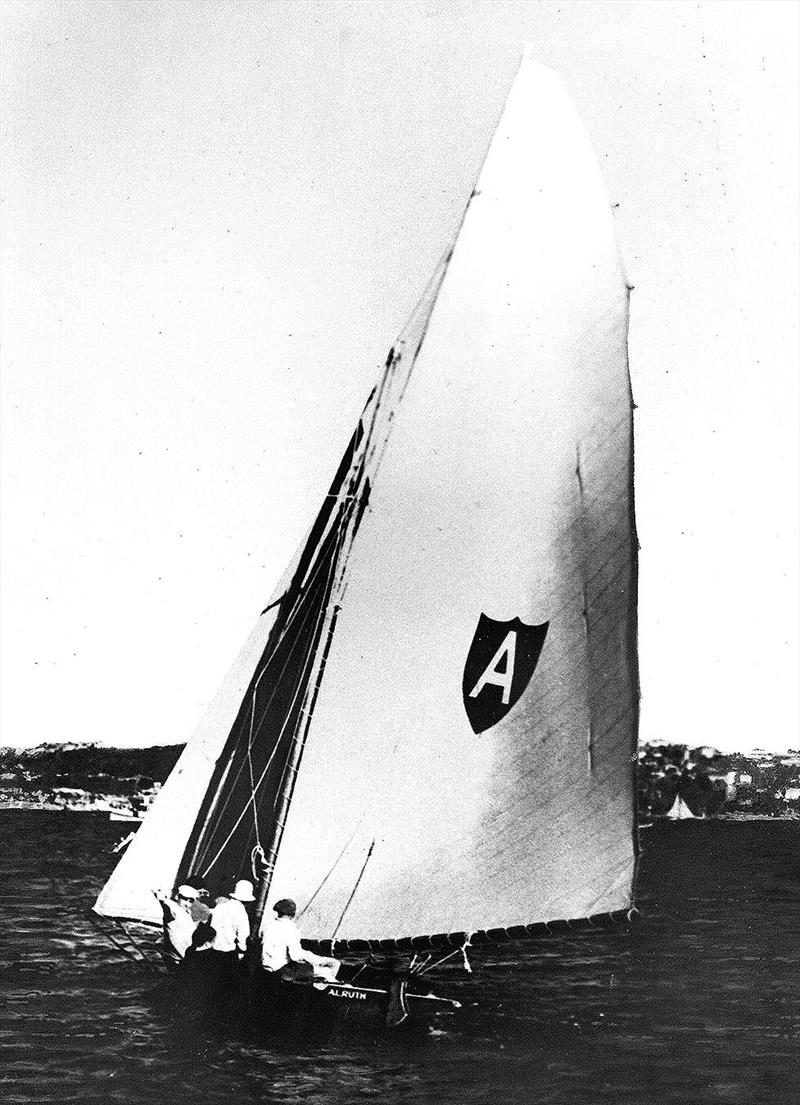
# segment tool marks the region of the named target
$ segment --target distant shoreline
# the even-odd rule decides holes
[[[641,745],[637,757],[637,804],[643,821],[671,812],[678,797],[691,815],[752,820],[779,818],[787,821],[800,816],[800,749],[789,750],[784,757],[757,749],[749,756],[719,753],[711,745],[692,749],[688,745],[660,742]],[[130,749],[84,744],[47,744],[22,752],[0,747],[0,807],[54,812],[64,807],[80,812],[96,811],[138,820],[154,802],[160,789],[177,765],[183,745],[159,745]]]
[[[8,811],[53,813],[82,815],[91,814],[101,815],[108,820],[110,815],[108,808],[101,806],[70,807],[52,803],[26,802],[22,800],[4,800],[0,794],[0,813]],[[736,822],[747,822],[762,821],[766,822],[785,821],[800,821],[800,815],[793,813],[783,813],[772,816],[768,814],[756,814],[744,812],[732,812],[691,819],[689,823]],[[672,822],[670,818],[660,815],[650,821],[640,821],[639,828],[647,829],[655,824],[667,823],[686,824],[686,820]],[[133,824],[135,819],[131,817],[129,823]]]
[[[48,813],[100,814],[109,819],[112,812],[123,819],[133,821],[137,819],[133,814],[129,815],[127,810],[117,807],[112,810],[106,805],[71,806],[49,802],[37,802],[14,799],[6,801],[0,795],[0,812],[7,811],[41,812]]]

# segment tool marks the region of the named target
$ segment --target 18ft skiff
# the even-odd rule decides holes
[[[297,900],[304,937],[340,956],[362,950],[401,950],[519,935],[541,926],[623,914],[631,908],[637,851],[632,760],[637,741],[636,542],[633,505],[632,404],[627,358],[628,293],[608,200],[591,144],[557,75],[525,56],[458,233],[388,358],[310,532],[141,828],[98,898],[95,911],[105,917],[160,922],[153,887],[173,887],[195,872],[213,883],[261,873],[257,914],[279,897]]]

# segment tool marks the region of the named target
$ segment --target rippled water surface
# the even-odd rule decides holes
[[[11,1103],[247,1103],[493,1103],[660,1105],[696,1103],[795,1105],[800,1084],[800,822],[664,822],[643,833],[639,921],[631,927],[546,938],[472,954],[473,975],[453,961],[435,978],[435,989],[465,1002],[460,1013],[442,1013],[423,1031],[400,1031],[379,1040],[349,1038],[279,1047],[196,1026],[193,1019],[165,1011],[154,996],[160,975],[128,961],[99,937],[85,913],[115,861],[108,849],[123,831],[98,815],[0,811],[0,884],[6,908],[0,921],[0,962],[4,976],[0,1026],[0,1099]]]

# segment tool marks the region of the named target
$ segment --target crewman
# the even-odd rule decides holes
[[[175,959],[183,959],[192,942],[192,938],[197,924],[191,913],[192,905],[198,901],[198,892],[194,887],[185,884],[178,887],[175,900],[162,891],[153,891],[155,896],[162,906],[165,936],[168,950]]]
[[[218,897],[210,915],[210,924],[214,931],[211,950],[218,955],[224,955],[234,960],[244,955],[250,934],[250,923],[244,903],[254,901],[253,884],[247,880],[239,880],[231,893]]]
[[[301,944],[300,931],[294,919],[296,915],[296,903],[290,899],[280,899],[273,906],[273,917],[265,917],[261,929],[261,960],[263,968],[271,974],[282,971],[294,964],[308,964],[314,976],[333,982],[341,963],[337,959],[319,956],[303,948]]]
[[[186,881],[186,885],[194,889],[197,893],[196,897],[190,901],[189,911],[192,918],[197,924],[208,922],[210,916],[211,910],[207,902],[209,896],[205,881],[201,876],[190,875]]]

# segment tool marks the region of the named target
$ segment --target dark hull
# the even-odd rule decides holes
[[[336,982],[329,983],[300,975],[295,977],[265,972],[256,962],[208,953],[192,953],[171,972],[163,997],[170,1006],[183,1010],[188,1008],[208,1023],[226,1024],[251,1036],[324,1037],[340,1031],[380,1033],[426,1025],[428,1015],[445,1005],[452,1007],[459,1003],[436,998],[424,991],[417,993],[412,981],[395,971],[367,965],[342,965]]]

